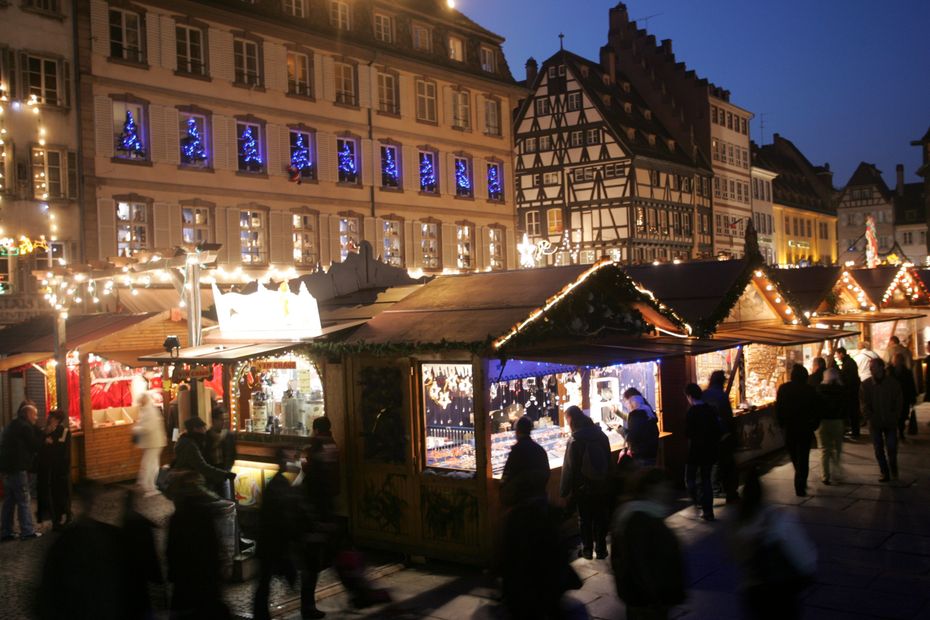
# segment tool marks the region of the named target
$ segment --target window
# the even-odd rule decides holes
[[[903,235],[903,243],[906,245],[911,245],[913,242],[913,233],[911,232],[904,232]]]
[[[248,264],[260,264],[266,262],[266,214],[263,210],[249,209],[240,211],[240,254],[242,262]]]
[[[259,46],[257,42],[238,38],[234,40],[234,53],[235,83],[242,85],[253,86],[261,86],[261,81],[259,54]]]
[[[454,91],[452,94],[453,120],[452,124],[454,128],[464,130],[470,129],[470,95],[468,91]]]
[[[539,136],[538,143],[538,151],[542,152],[548,151],[552,149],[551,136],[547,135]]]
[[[440,224],[436,222],[424,222],[420,224],[421,233],[420,248],[421,265],[424,269],[431,270],[436,270],[440,269],[442,265],[441,258],[441,253]]]
[[[424,80],[417,80],[416,85],[417,111],[416,109],[417,120],[435,123],[437,122],[436,87],[436,83]]]
[[[429,151],[419,151],[419,173],[420,191],[428,193],[438,193],[439,189],[438,178],[438,173],[436,169],[436,153]]]
[[[530,153],[537,152],[538,148],[537,143],[537,139],[534,137],[529,137],[524,139],[524,153]]]
[[[342,261],[345,261],[350,253],[357,253],[359,248],[360,240],[361,221],[359,217],[351,216],[339,218],[339,233],[340,255]]]
[[[151,224],[148,204],[144,202],[124,201],[118,201],[116,209],[117,256],[130,256],[139,251],[150,248],[151,238]]]
[[[581,109],[582,105],[582,97],[580,92],[574,92],[568,94],[567,99],[567,111],[576,111]]]
[[[726,115],[727,121],[727,125],[726,123],[727,128],[732,129],[733,127],[733,116],[731,112],[727,112]]]
[[[712,123],[717,124],[718,122],[718,108],[715,106],[711,106],[711,113]]]
[[[287,67],[288,89],[289,94],[309,97],[313,96],[310,57],[306,54],[293,51],[288,51],[287,56]]]
[[[561,184],[561,174],[558,172],[544,172],[543,175],[542,184],[546,186],[557,185]]]
[[[586,133],[586,142],[591,145],[595,144],[599,144],[601,140],[601,134],[600,129],[588,129]]]
[[[60,15],[60,7],[59,0],[24,0],[22,4],[23,8],[27,8],[49,14],[54,15]]]
[[[383,222],[383,231],[382,260],[387,264],[397,267],[403,267],[404,263],[403,258],[403,221],[394,219],[385,219]]]
[[[203,31],[201,29],[185,25],[176,25],[176,44],[177,66],[178,72],[194,75],[206,75],[207,71],[205,59],[205,51]]]
[[[76,195],[76,157],[74,153],[70,153],[63,149],[40,147],[32,147],[33,194],[36,199],[45,200],[65,199]]]
[[[491,136],[501,136],[501,121],[500,104],[499,100],[486,98],[485,101],[485,134]]]
[[[489,162],[487,165],[487,177],[488,199],[494,201],[504,201],[504,183],[501,164],[496,162]]]
[[[63,67],[59,61],[32,55],[25,55],[23,60],[25,72],[24,77],[25,87],[27,98],[35,97],[38,103],[48,105],[64,105],[65,101],[64,92],[64,86],[61,75]]]
[[[715,177],[713,180],[714,188],[714,197],[721,198],[721,187],[720,178]]]
[[[338,183],[356,184],[360,183],[359,167],[357,143],[355,139],[349,138],[338,138],[337,143],[338,171]]]
[[[806,237],[811,238],[813,237],[812,230],[812,224],[811,220],[805,220]]]
[[[650,180],[650,184],[654,187],[661,187],[661,176],[658,170],[650,170],[649,173]]]
[[[145,59],[142,44],[143,39],[142,26],[142,19],[139,13],[119,9],[111,8],[109,14],[110,57],[136,63],[143,63]]]
[[[181,165],[198,168],[209,168],[209,161],[207,143],[209,133],[207,129],[206,115],[187,112],[182,112],[179,116],[179,145]]]
[[[743,134],[749,135],[748,134],[747,119],[741,117],[740,122],[740,132]]]
[[[397,82],[397,78],[394,73],[377,72],[379,112],[396,115],[400,113],[398,101]]]
[[[336,103],[353,106],[358,105],[357,101],[356,84],[355,65],[349,63],[335,62],[336,99]]]
[[[0,140],[0,195],[7,193],[13,189],[12,179],[10,171],[12,166],[11,150],[7,142]]]
[[[427,52],[431,51],[431,32],[428,27],[418,24],[413,24],[411,34],[412,38],[412,42],[414,49]]]
[[[487,229],[489,238],[489,247],[488,265],[491,270],[503,270],[505,267],[505,260],[504,229],[497,226],[492,226]]]
[[[464,41],[460,37],[454,36],[450,36],[448,40],[449,50],[449,58],[454,61],[460,62],[464,62],[465,58]]]
[[[292,217],[293,239],[293,259],[295,264],[314,267],[319,261],[319,254],[317,244],[317,230],[318,222],[317,215],[309,213],[294,213]]]
[[[455,157],[454,161],[455,171],[454,169],[456,183],[455,194],[458,197],[473,197],[473,183],[470,159],[465,157]]]
[[[381,188],[399,189],[401,173],[398,158],[398,147],[391,145],[385,145],[381,147]]]
[[[306,13],[305,0],[283,0],[283,9],[286,14],[295,17],[302,18],[306,17]]]
[[[547,210],[547,231],[549,235],[560,235],[563,231],[563,227],[562,210],[557,208]]]
[[[349,4],[342,0],[331,0],[330,5],[330,21],[331,25],[340,30],[350,30],[351,26],[350,19],[350,11]]]
[[[480,51],[480,62],[482,70],[489,73],[496,73],[496,52],[493,48],[481,46]]]
[[[539,212],[537,211],[528,211],[525,215],[525,224],[526,232],[529,237],[538,237],[541,233],[540,227]]]
[[[375,13],[374,18],[374,33],[377,40],[387,43],[393,43],[393,19],[388,15],[380,13]]]
[[[547,97],[544,97],[535,99],[535,116],[542,116],[550,114],[550,106],[549,101]]]
[[[289,170],[292,180],[297,182],[316,179],[316,146],[314,142],[314,135],[310,132],[292,128],[289,133]]]
[[[192,206],[181,208],[182,231],[182,239],[184,244],[196,245],[204,243],[209,243],[211,240],[210,227],[210,209],[207,207],[199,207]]]
[[[456,250],[457,254],[456,263],[456,267],[461,270],[472,270],[474,267],[474,242],[475,230],[473,225],[465,223],[461,224],[457,224],[455,228],[456,232]]]
[[[145,110],[142,104],[125,101],[113,101],[113,124],[115,144],[115,158],[124,160],[143,161],[148,159]]]
[[[265,161],[262,134],[262,124],[238,120],[237,124],[237,152],[238,168],[239,172],[256,173],[265,173]]]
[[[570,134],[570,147],[579,147],[583,145],[583,131],[572,131]]]

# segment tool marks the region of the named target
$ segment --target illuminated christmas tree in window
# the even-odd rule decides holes
[[[261,172],[263,169],[263,161],[259,149],[258,140],[254,133],[255,128],[251,125],[245,125],[244,129],[239,139],[239,170],[251,172]]]
[[[131,159],[141,159],[145,158],[145,150],[135,121],[131,111],[127,110],[123,129],[117,141],[116,149],[120,157]]]
[[[382,187],[388,187],[395,188],[399,187],[399,171],[396,159],[396,148],[387,146],[381,148],[382,156]]]
[[[432,155],[428,153],[420,153],[420,165],[419,169],[420,181],[420,190],[426,192],[437,192],[437,180],[435,168]]]
[[[182,162],[186,164],[200,164],[206,161],[207,157],[204,144],[196,118],[190,117],[186,120],[187,128],[187,135],[181,141],[181,154]]]
[[[500,172],[500,166],[497,164],[488,164],[487,171],[488,196],[490,200],[503,200],[503,190]]]
[[[314,175],[313,163],[310,155],[310,146],[305,140],[305,134],[301,132],[291,132],[291,153],[289,170],[290,180],[299,184],[303,178],[312,178]]]
[[[351,140],[339,140],[340,146],[338,153],[338,170],[339,182],[348,183],[358,183],[358,174],[354,144]]]
[[[458,157],[455,162],[456,195],[461,196],[472,196],[472,182],[469,173],[467,160]]]

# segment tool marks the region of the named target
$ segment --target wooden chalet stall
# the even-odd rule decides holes
[[[616,264],[606,260],[595,264],[439,277],[368,322],[349,338],[346,360],[348,429],[347,468],[351,473],[352,523],[355,539],[363,544],[483,564],[493,556],[494,529],[499,525],[499,477],[514,437],[510,426],[523,414],[535,419],[534,437],[548,452],[552,469],[549,492],[555,496],[567,437],[564,410],[575,403],[608,430],[613,448],[620,449],[624,440],[610,429],[619,421],[620,396],[626,387],[636,386],[656,408],[662,421],[662,365],[670,358],[683,355],[688,327],[672,312],[631,281]]]

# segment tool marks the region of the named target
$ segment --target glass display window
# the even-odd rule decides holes
[[[658,404],[658,378],[659,366],[657,362],[639,362],[591,369],[589,387],[590,417],[604,429],[616,429],[622,426],[625,417],[623,409],[622,396],[627,389],[634,388],[638,390],[649,404],[658,412],[660,408]]]
[[[735,347],[706,353],[695,356],[695,371],[696,383],[703,389],[707,387],[712,373],[719,370],[723,371],[729,379],[734,372],[741,372],[738,362],[740,347]],[[742,399],[738,382],[734,382],[729,393],[729,397],[734,413],[738,408]]]
[[[160,407],[164,405],[162,394],[162,379],[159,371],[147,368],[136,368],[123,365],[117,361],[91,354],[88,358],[89,369],[91,377],[90,400],[93,428],[99,428],[131,424],[138,421],[139,413],[137,404],[139,396],[144,392],[149,392],[155,405]],[[78,373],[78,368],[69,368],[69,400],[80,399],[80,391],[74,384],[78,377],[71,378],[70,372]]]
[[[476,471],[473,371],[471,363],[424,363],[421,367],[421,385],[425,420],[426,466],[472,472]]]
[[[325,414],[322,377],[315,364],[307,356],[299,354],[289,354],[276,357],[251,360],[240,364],[232,383],[233,396],[230,405],[239,429],[247,432],[304,436],[309,435],[313,420]]]
[[[784,347],[761,344],[750,344],[745,347],[745,400],[750,406],[761,407],[775,402],[778,387],[783,383],[786,377],[786,369],[784,361],[786,353]]]

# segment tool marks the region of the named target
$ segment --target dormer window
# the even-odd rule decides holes
[[[450,36],[448,40],[449,54],[450,59],[457,62],[465,62],[465,46],[464,41],[462,38],[455,36]]]
[[[411,28],[412,44],[415,50],[428,52],[431,51],[431,32],[429,28],[423,25],[414,23]]]
[[[486,46],[481,46],[480,51],[480,58],[482,70],[489,73],[495,73],[497,69],[496,64],[496,53],[494,49]]]

